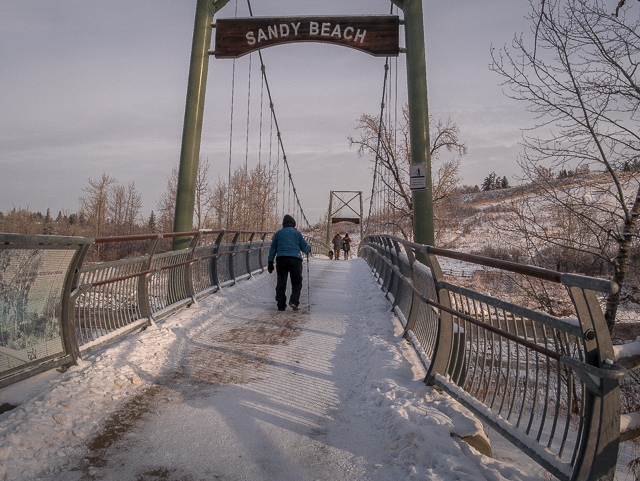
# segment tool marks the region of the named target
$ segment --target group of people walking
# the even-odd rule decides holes
[[[308,255],[312,250],[296,227],[296,222],[292,216],[285,214],[282,224],[282,229],[278,230],[273,236],[268,257],[268,272],[272,274],[275,270],[277,274],[276,294],[275,298],[278,310],[283,312],[287,306],[286,290],[288,278],[290,278],[292,287],[290,296],[288,300],[288,306],[297,311],[299,307],[303,278],[302,273],[303,269],[302,254]],[[335,259],[339,259],[341,250],[343,251],[345,261],[349,258],[351,240],[347,232],[343,238],[339,233],[334,236],[332,242],[334,251],[330,251],[330,259],[335,252]]]
[[[348,233],[345,233],[344,239],[338,232],[332,239],[333,251],[333,258],[339,261],[340,255],[340,251],[342,250],[344,254],[344,258],[346,261],[349,257],[351,240]],[[332,253],[330,251],[330,258]]]

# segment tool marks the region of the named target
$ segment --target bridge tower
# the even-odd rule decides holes
[[[428,119],[426,65],[423,10],[423,0],[390,0],[404,13],[405,48],[400,50],[406,54],[411,156],[412,171],[421,172],[419,185],[412,191],[414,210],[414,242],[434,245],[433,209]],[[230,0],[197,0],[185,114],[176,199],[174,232],[190,231],[192,227],[195,187],[199,157],[209,55],[210,51],[213,18]],[[174,238],[173,250],[188,247],[189,238]],[[395,52],[372,54],[380,56],[391,55],[396,56],[399,51],[396,38]],[[239,41],[246,44],[248,36],[240,35]],[[328,41],[333,38],[324,36],[322,42]]]
[[[331,238],[331,226],[336,223],[343,222],[349,222],[360,225],[360,232],[361,240],[364,236],[363,227],[363,200],[362,191],[335,191],[331,190],[330,195],[327,225],[327,234],[326,243],[330,246]],[[344,209],[346,210],[347,215],[336,216]],[[337,208],[334,209],[334,197],[337,202]],[[360,201],[354,208],[353,201]]]

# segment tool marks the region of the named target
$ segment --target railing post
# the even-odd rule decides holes
[[[407,338],[407,331],[414,329],[416,322],[421,301],[417,294],[412,291],[412,299],[406,326],[405,325],[404,337]],[[411,271],[411,278],[414,286],[418,286],[417,274],[413,266],[416,261],[415,255],[413,249],[405,244],[405,250],[408,258]]]
[[[153,319],[152,315],[152,311],[150,303],[148,285],[149,275],[145,275],[138,278],[137,287],[137,302],[142,316],[149,319],[150,323]],[[152,263],[154,254],[160,239],[162,238],[162,234],[158,234],[157,238],[152,240],[147,248],[147,253],[148,259],[140,266],[140,271],[144,271],[149,270]]]
[[[249,244],[247,248],[246,257],[246,268],[247,272],[251,278],[251,272],[252,272],[251,268],[250,259],[252,242],[256,232],[252,232],[250,237],[249,240]]]
[[[264,247],[265,239],[267,235],[266,231],[264,234],[263,232],[260,242],[260,248],[258,252],[259,265],[262,273],[265,269],[263,263],[263,250],[262,248]]]
[[[327,229],[326,243],[331,246],[332,217],[332,210],[333,192],[335,191],[330,191],[330,199],[328,212]]]
[[[395,274],[393,270],[389,265],[385,263],[385,277],[383,285],[383,289],[386,290],[387,294],[389,293],[393,280]],[[382,240],[385,252],[385,257],[393,263],[392,258],[392,247],[390,239],[388,237],[384,236]]]
[[[230,279],[232,279],[235,285],[236,279],[234,269],[234,259],[235,255],[234,253],[240,232],[236,232],[236,233],[232,241],[232,244],[229,251],[228,266]]]
[[[587,391],[585,398],[585,425],[582,438],[582,442],[572,480],[610,480],[614,478],[616,468],[620,435],[620,400],[619,383],[617,379],[600,379],[600,392]],[[576,309],[576,313],[582,329],[585,353],[585,362],[596,367],[604,367],[615,359],[612,343],[598,299],[593,291],[573,286],[566,286]]]
[[[452,353],[454,332],[453,331],[453,318],[451,314],[440,310],[439,315],[439,322],[433,356],[428,372],[425,378],[426,384],[431,384],[432,377],[436,374],[447,375],[449,362]],[[423,248],[422,251],[428,264],[427,266],[431,272],[436,289],[437,297],[435,301],[446,307],[451,308],[451,303],[448,291],[440,289],[439,282],[443,280],[443,274],[437,258],[433,255],[429,254],[428,249]]]
[[[400,259],[399,257],[401,250],[399,244],[395,239],[389,239],[396,254],[392,254],[392,261],[401,273]],[[402,283],[396,274],[395,279],[394,291],[390,293],[393,295],[393,302],[392,306],[393,310],[398,304],[398,294]]]
[[[192,271],[192,263],[184,264],[184,285],[185,293],[187,297],[191,297],[193,304],[197,303],[195,296],[195,290],[193,286]],[[200,231],[199,233],[193,236],[189,248],[189,252],[187,256],[187,260],[193,260],[194,256],[194,253],[201,235]]]
[[[378,281],[383,280],[383,275],[382,271],[384,268],[385,263],[382,261],[381,257],[383,254],[383,247],[381,242],[381,238],[378,236],[373,236],[375,243],[375,248],[379,255],[376,260],[376,273],[378,276]]]
[[[81,267],[84,261],[86,255],[92,244],[83,244],[76,252],[68,268],[66,277],[63,286],[61,308],[61,320],[62,336],[65,353],[71,356],[75,364],[80,355],[80,351],[75,328],[75,299],[71,298],[72,291],[78,287],[78,281]]]
[[[209,264],[210,281],[212,286],[216,285],[220,290],[220,284],[218,276],[217,267],[217,263],[220,257],[212,257]],[[219,253],[220,245],[226,232],[223,228],[223,230],[218,236],[215,242],[212,254],[214,256]]]

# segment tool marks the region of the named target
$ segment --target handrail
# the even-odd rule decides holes
[[[417,251],[427,255],[431,254],[434,255],[463,261],[478,265],[495,268],[552,282],[565,285],[584,286],[590,289],[605,293],[613,293],[617,292],[619,288],[617,284],[610,281],[572,274],[563,273],[540,267],[520,264],[510,261],[490,258],[473,254],[469,254],[431,246],[419,244],[410,241],[385,234],[376,234],[376,237],[394,239],[398,242]]]
[[[373,234],[362,240],[358,254],[367,261],[405,327],[405,335],[411,342],[427,370],[426,383],[438,385],[555,476],[563,480],[591,479],[612,480],[615,473],[616,455],[621,434],[610,426],[618,426],[620,399],[618,380],[626,375],[626,369],[614,364],[613,347],[595,291],[615,292],[618,286],[610,281],[565,273],[423,245],[385,234]],[[530,276],[564,285],[575,307],[576,319],[567,320],[536,311],[445,281],[438,257],[447,257],[516,274]]]
[[[214,229],[204,229],[199,231],[88,238],[55,236],[41,236],[0,233],[0,246],[10,256],[16,253],[14,264],[22,265],[18,269],[29,269],[30,277],[47,276],[46,281],[50,283],[53,275],[60,285],[62,310],[55,310],[62,334],[60,352],[51,353],[36,351],[35,360],[27,363],[15,361],[10,370],[0,371],[0,388],[43,371],[45,362],[50,368],[73,364],[78,357],[135,329],[142,328],[180,307],[238,280],[265,270],[269,231],[255,231]],[[135,257],[83,266],[89,249],[93,246],[121,242],[147,242],[146,253]],[[192,237],[189,248],[156,254],[159,240],[175,237]],[[61,256],[66,256],[67,264],[52,272],[41,269],[39,265],[51,265],[39,260],[46,257],[50,250],[57,266],[65,263]],[[201,238],[217,234],[214,243],[197,246]],[[221,244],[225,235],[234,235],[231,243]],[[246,242],[242,240],[244,235],[251,236]],[[245,259],[239,262],[233,259]]]
[[[520,345],[558,361],[565,363],[568,358],[557,353],[547,348],[538,345],[530,341],[521,338],[504,330],[470,316],[460,311],[431,300],[424,296],[413,284],[390,260],[384,258],[380,259],[389,266],[406,286],[416,294],[422,302],[467,321],[482,328],[506,338]],[[569,363],[573,368],[580,368],[592,374],[602,378],[613,379],[619,379],[626,376],[627,370],[623,367],[614,365],[608,368],[594,368],[582,362],[574,362]],[[369,246],[363,246],[363,248],[373,250],[377,255],[378,253]],[[560,321],[560,319],[549,316],[552,320]],[[447,283],[440,283],[440,285],[451,285]]]

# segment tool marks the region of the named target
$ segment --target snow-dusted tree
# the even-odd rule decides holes
[[[359,139],[349,136],[349,145],[357,147],[359,155],[372,154],[374,163],[378,155],[380,181],[384,189],[390,192],[389,203],[384,207],[389,210],[380,221],[389,227],[398,229],[406,239],[411,238],[413,229],[413,204],[409,181],[409,171],[411,162],[409,128],[408,105],[402,108],[402,117],[397,126],[389,125],[384,121],[380,124],[380,118],[365,114],[359,118],[357,129],[362,131]],[[434,213],[437,219],[441,202],[452,194],[459,181],[459,167],[461,159],[466,153],[467,148],[460,138],[460,130],[457,124],[450,119],[436,121],[431,117],[429,122],[430,140],[430,149],[432,168],[437,165],[437,169],[432,171]],[[451,155],[444,160],[445,152]]]
[[[501,75],[509,96],[524,102],[539,122],[523,136],[524,151],[520,161],[525,178],[539,186],[539,193],[572,227],[573,231],[582,233],[577,238],[561,225],[545,231],[533,212],[521,211],[519,232],[542,250],[545,245],[574,250],[600,260],[609,266],[611,279],[622,286],[626,280],[630,250],[637,242],[638,218],[640,211],[640,186],[637,172],[624,172],[624,167],[640,156],[640,132],[638,118],[640,103],[640,85],[638,77],[640,62],[640,22],[637,15],[628,15],[628,7],[621,1],[615,13],[601,0],[531,0],[532,35],[528,41],[523,35],[514,39],[511,47],[492,51],[493,59],[491,69]],[[561,182],[553,175],[541,175],[551,170],[588,166],[598,174],[582,175],[578,189],[575,182]],[[614,327],[620,296],[619,292],[608,296],[605,317],[610,330]]]

